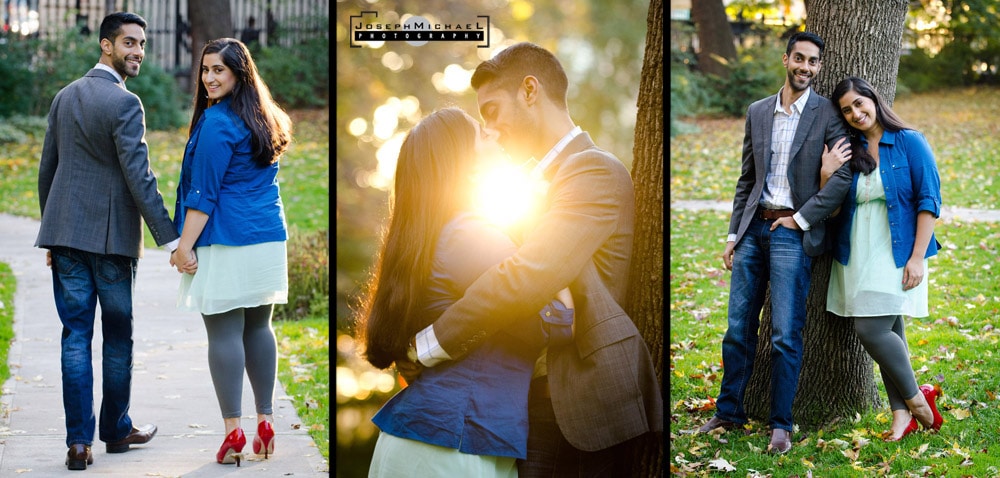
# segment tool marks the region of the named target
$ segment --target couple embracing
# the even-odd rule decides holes
[[[627,170],[615,156],[600,149],[570,118],[566,101],[567,78],[558,60],[549,51],[528,42],[508,47],[477,67],[471,79],[485,127],[460,109],[448,108],[429,115],[409,132],[399,153],[389,222],[357,322],[367,361],[382,369],[394,364],[410,382],[372,418],[381,430],[368,476],[620,476],[622,464],[641,435],[662,430],[662,397],[648,349],[621,305],[625,296],[633,236],[633,186]],[[473,213],[471,180],[481,160],[496,151],[498,143],[513,159],[537,158],[536,174],[548,184],[543,205],[531,226],[516,234],[499,228]]]

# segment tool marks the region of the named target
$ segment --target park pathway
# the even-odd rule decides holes
[[[942,207],[940,219],[945,221],[956,220],[979,222],[996,222],[1000,221],[1000,210],[992,210],[961,208],[946,205]],[[671,210],[713,210],[728,213],[732,211],[732,201],[692,200],[671,200],[670,205]]]
[[[164,250],[147,248],[138,266],[134,305],[134,360],[131,415],[136,424],[156,423],[159,431],[153,441],[122,454],[106,454],[104,444],[96,439],[93,448],[94,462],[85,473],[103,477],[302,477],[329,476],[329,467],[298,418],[294,406],[279,382],[275,385],[275,454],[266,460],[253,455],[251,441],[257,430],[250,382],[244,376],[243,425],[248,440],[242,466],[216,464],[215,455],[224,438],[223,425],[207,365],[207,338],[200,315],[177,311],[175,304],[179,275],[169,265],[169,256]],[[13,339],[8,360],[12,375],[3,386],[0,402],[0,477],[61,476],[67,474],[64,415],[61,398],[60,345],[61,326],[54,307],[50,271],[45,265],[45,251],[33,247],[39,221],[0,214],[0,261],[10,265],[17,281]],[[101,342],[98,323],[94,346],[95,408],[100,404]]]

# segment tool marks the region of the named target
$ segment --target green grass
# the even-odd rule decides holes
[[[329,343],[329,320],[324,316],[293,321],[277,321],[274,325],[279,347],[279,379],[284,386],[287,394],[292,397],[303,426],[307,428],[323,457],[329,461],[329,448],[330,410],[329,406],[330,388]]]
[[[1000,178],[1000,134],[1000,88],[965,88],[954,90],[910,95],[896,99],[894,109],[901,117],[925,134],[935,154],[941,176],[943,201],[947,205],[971,208],[991,209],[1000,206]],[[681,135],[670,139],[670,189],[672,198],[731,201],[739,172],[745,119],[741,118],[702,118],[685,121],[696,126],[700,133]]]
[[[8,354],[11,340],[13,337],[14,297],[16,289],[16,281],[10,266],[4,263],[0,263],[0,383],[5,383],[10,376],[10,372],[8,364]]]
[[[725,444],[711,435],[681,433],[696,428],[713,415],[706,398],[718,395],[721,378],[721,338],[725,331],[730,272],[722,270],[721,258],[728,221],[728,213],[676,211],[670,213],[670,395],[667,404],[670,414],[671,467],[680,475],[706,476],[720,472],[709,472],[710,461],[723,458],[737,470],[728,476],[765,476],[803,476],[810,471],[816,476],[875,476],[883,473],[896,476],[1000,476],[1000,461],[994,445],[1000,435],[1000,402],[995,398],[1000,388],[996,372],[1000,367],[1000,357],[995,356],[998,338],[995,328],[1000,307],[1000,282],[994,280],[1000,225],[993,223],[938,222],[936,232],[944,250],[929,262],[930,317],[907,320],[906,332],[913,366],[919,383],[936,383],[941,377],[945,396],[937,405],[947,421],[939,434],[919,433],[896,443],[883,443],[878,436],[892,420],[887,405],[817,431],[800,429],[799,440],[789,454],[777,458],[761,452],[767,447],[766,423],[752,422],[753,434],[746,437],[731,432],[721,436]],[[884,403],[888,403],[878,373],[875,377]]]

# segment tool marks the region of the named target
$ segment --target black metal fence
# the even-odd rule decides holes
[[[98,32],[103,16],[112,11],[132,11],[144,17],[147,22],[146,34],[147,38],[146,58],[169,72],[182,76],[190,67],[192,54],[188,29],[187,8],[188,0],[0,0],[3,7],[0,17],[3,23],[0,29],[9,36],[29,36],[46,37],[68,29],[75,29],[85,34]],[[290,46],[309,38],[328,37],[329,0],[230,0],[234,37],[247,41],[252,39],[259,42],[262,47],[277,45]]]

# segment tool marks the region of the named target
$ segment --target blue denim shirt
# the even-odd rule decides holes
[[[546,342],[552,347],[569,337],[574,309],[565,309],[559,301],[553,301],[536,316],[527,317],[491,336],[460,361],[449,361],[424,370],[418,379],[391,398],[371,420],[383,431],[394,436],[458,450],[467,454],[527,458],[528,392],[535,362]],[[427,314],[435,318],[463,295],[465,289],[483,273],[517,251],[514,243],[499,229],[472,215],[462,214],[442,228],[436,248],[431,281],[425,302]]]
[[[283,208],[277,178],[279,167],[277,162],[265,167],[258,166],[252,159],[250,130],[230,107],[230,96],[205,110],[192,131],[184,153],[174,212],[174,222],[180,234],[188,207],[209,214],[209,220],[194,246],[199,247],[214,244],[238,246],[287,240]]]
[[[939,218],[942,201],[940,190],[940,180],[934,156],[926,139],[920,132],[913,130],[902,130],[895,132],[886,130],[879,142],[879,170],[885,190],[893,257],[897,267],[904,267],[913,250],[916,233],[916,219],[919,211],[927,211]],[[854,172],[851,188],[845,199],[841,213],[829,222],[834,231],[833,253],[836,260],[845,266],[848,262],[850,249],[850,231],[855,210],[857,206],[856,197],[860,172]],[[938,248],[936,237],[932,235],[924,258],[936,255]],[[867,140],[862,136],[862,146],[867,148]]]

